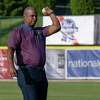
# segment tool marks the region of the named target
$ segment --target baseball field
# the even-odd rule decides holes
[[[46,100],[100,100],[100,82],[93,81],[93,82],[86,81],[84,82],[85,81],[81,82],[79,81],[75,82],[59,81],[49,81],[48,95],[48,99]],[[16,83],[16,81],[0,81],[0,100],[23,100],[22,97],[22,95]]]

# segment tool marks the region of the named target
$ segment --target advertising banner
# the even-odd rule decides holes
[[[58,32],[46,38],[46,44],[49,45],[93,45],[94,43],[94,16],[58,16],[58,18],[60,22],[61,26],[61,30]],[[51,19],[49,18],[51,17],[43,17],[43,26],[51,25],[52,23]]]
[[[48,79],[64,79],[65,77],[65,68],[64,70],[65,66],[65,50],[55,49],[47,49],[46,52],[46,62],[45,66],[46,74]]]
[[[9,61],[7,51],[9,49],[5,48],[0,48],[0,79],[10,79],[11,77],[9,70]]]
[[[99,79],[100,77],[100,50],[67,50],[66,53],[67,51],[66,56],[67,56],[66,59],[67,57],[66,61],[67,59],[66,63],[67,61],[66,67],[67,69],[66,70],[67,72],[66,77],[70,79],[71,78],[73,78],[80,79],[78,78],[82,79],[87,78],[91,79],[89,78],[93,79],[91,78],[97,79],[95,78]]]

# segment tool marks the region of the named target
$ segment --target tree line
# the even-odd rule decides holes
[[[24,8],[29,5],[34,6],[37,10],[39,15],[41,15],[41,9],[46,6],[48,6],[52,8],[53,8],[54,4],[55,4],[55,0],[0,0],[0,16],[22,16],[22,13]]]
[[[22,13],[24,8],[29,5],[34,6],[37,10],[38,14],[41,15],[42,13],[41,14],[41,9],[46,6],[48,6],[52,8],[53,10],[56,6],[56,4],[57,0],[0,0],[0,16],[22,16]],[[97,0],[70,0],[70,5],[69,3],[72,15],[84,15],[91,14],[95,14],[95,1]]]

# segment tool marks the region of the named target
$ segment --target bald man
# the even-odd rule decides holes
[[[52,25],[47,26],[43,27],[35,27],[35,25],[37,21],[37,14],[36,10],[32,7],[31,8],[30,6],[25,8],[23,14],[24,20],[22,24],[15,28],[10,32],[9,40],[8,41],[9,59],[11,59],[11,67],[10,69],[11,75],[16,75],[17,77],[17,81],[19,86],[22,91],[23,96],[24,100],[47,100],[47,95],[48,83],[45,72],[44,66],[46,58],[45,51],[45,47],[46,37],[51,35],[59,31],[61,27],[60,28],[60,24],[57,18],[53,12],[53,10],[48,7],[45,7],[46,12],[44,14],[45,16],[49,16],[50,17],[52,21]],[[14,52],[16,52],[17,61],[17,65],[19,66],[18,70],[15,69],[14,64],[13,57],[14,59]]]

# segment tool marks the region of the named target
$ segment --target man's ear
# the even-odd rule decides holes
[[[25,17],[25,14],[23,14],[23,17]]]
[[[26,18],[26,15],[24,13],[23,18]]]

